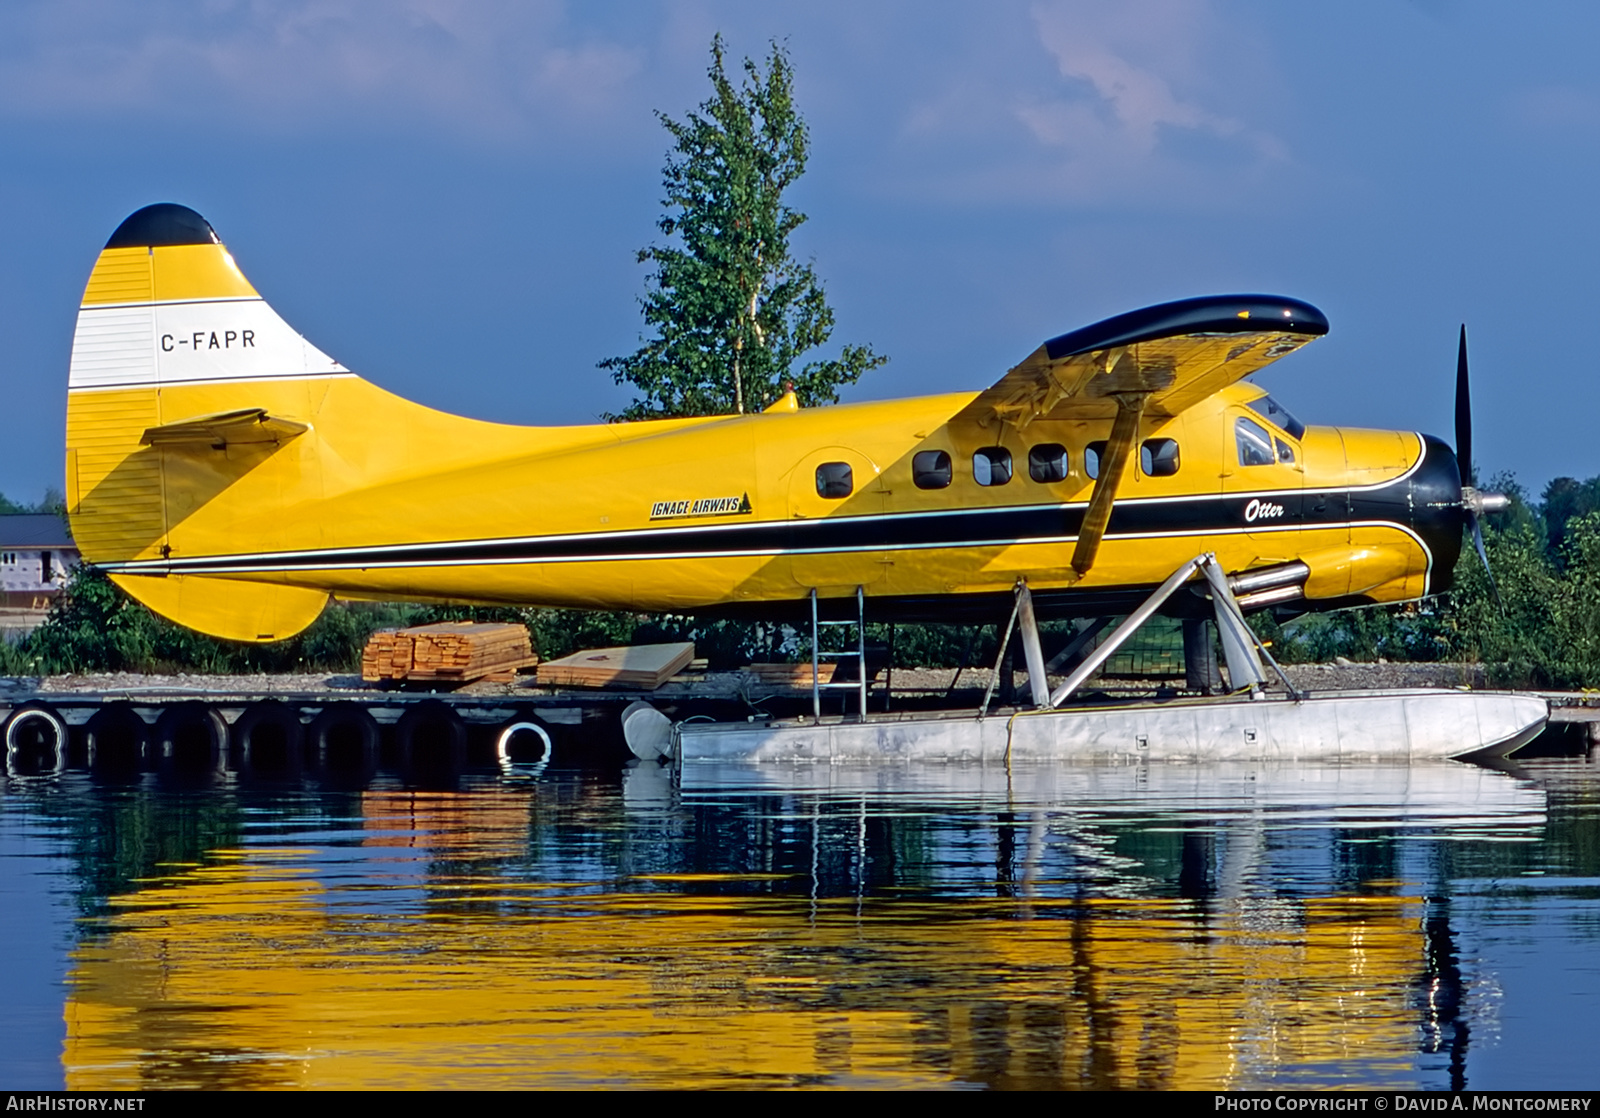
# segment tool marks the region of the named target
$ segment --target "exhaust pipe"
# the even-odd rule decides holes
[[[1239,596],[1235,599],[1242,610],[1253,610],[1303,598],[1304,590],[1303,585],[1288,585],[1269,589]]]
[[[1289,563],[1244,572],[1227,577],[1228,586],[1237,597],[1265,590],[1291,586],[1303,586],[1310,573],[1308,565],[1300,560]]]
[[[1227,577],[1228,586],[1234,594],[1241,609],[1250,610],[1294,600],[1303,596],[1303,587],[1310,574],[1308,565],[1301,560],[1244,572]]]

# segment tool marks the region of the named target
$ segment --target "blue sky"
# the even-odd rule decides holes
[[[1469,323],[1475,383],[1477,460],[1486,472],[1512,468],[1535,494],[1551,476],[1600,474],[1591,428],[1600,405],[1594,357],[1578,343],[1600,293],[1595,206],[1600,170],[1600,8],[1580,4],[1362,3],[1307,5],[1160,0],[1107,3],[507,3],[434,0],[216,0],[125,5],[96,0],[11,0],[0,16],[0,332],[9,419],[0,492],[26,499],[61,483],[65,379],[75,307],[96,252],[122,216],[151,201],[182,201],[206,214],[260,291],[316,345],[384,387],[440,408],[513,423],[586,423],[629,399],[594,363],[637,347],[644,273],[634,253],[654,238],[667,136],[653,112],[680,115],[705,98],[709,40],[720,30],[736,58],[786,41],[814,146],[793,201],[810,216],[795,245],[814,260],[839,317],[834,342],[868,342],[892,359],[846,396],[861,399],[985,387],[1045,338],[1131,308],[1205,292],[1264,291],[1308,299],[1329,314],[1334,332],[1261,378],[1305,421],[1421,429],[1450,437],[1456,328]]]

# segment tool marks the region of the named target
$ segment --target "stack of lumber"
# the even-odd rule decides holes
[[[584,651],[539,665],[536,678],[539,685],[566,687],[610,687],[640,690],[654,690],[689,665],[694,657],[694,645],[690,642],[673,643],[597,649]]]
[[[517,669],[538,663],[525,625],[451,622],[374,633],[362,655],[362,678],[367,681],[387,680],[465,682],[480,679],[507,682],[515,678]]]
[[[811,661],[798,663],[752,663],[742,669],[754,675],[761,684],[775,688],[811,688],[813,682]],[[834,663],[824,662],[818,666],[818,674],[823,685],[829,684],[836,667]]]

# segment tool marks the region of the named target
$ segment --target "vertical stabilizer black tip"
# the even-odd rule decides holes
[[[145,247],[219,243],[219,239],[206,219],[190,208],[174,203],[159,203],[142,208],[128,217],[119,225],[104,248]]]

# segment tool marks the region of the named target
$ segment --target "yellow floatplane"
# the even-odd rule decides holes
[[[1047,340],[986,390],[807,409],[789,394],[760,414],[540,429],[454,417],[396,397],[350,371],[294,331],[258,294],[205,219],[187,207],[162,203],[135,212],[115,230],[92,270],[78,317],[69,380],[66,501],[81,553],[154,611],[207,634],[243,641],[279,641],[307,627],[333,598],[761,615],[801,613],[807,603],[848,601],[884,620],[995,616],[1026,586],[1025,610],[1084,618],[1129,613],[1184,565],[1227,588],[1232,613],[1271,605],[1312,610],[1419,598],[1448,588],[1463,532],[1494,499],[1464,483],[1457,456],[1442,440],[1412,432],[1305,426],[1247,377],[1328,331],[1326,317],[1305,301],[1266,295],[1207,296],[1135,311]],[[1201,594],[1166,594],[1161,609],[1210,613]],[[1024,640],[1031,668],[1042,668],[1036,640]],[[1457,408],[1465,398],[1464,349]]]

